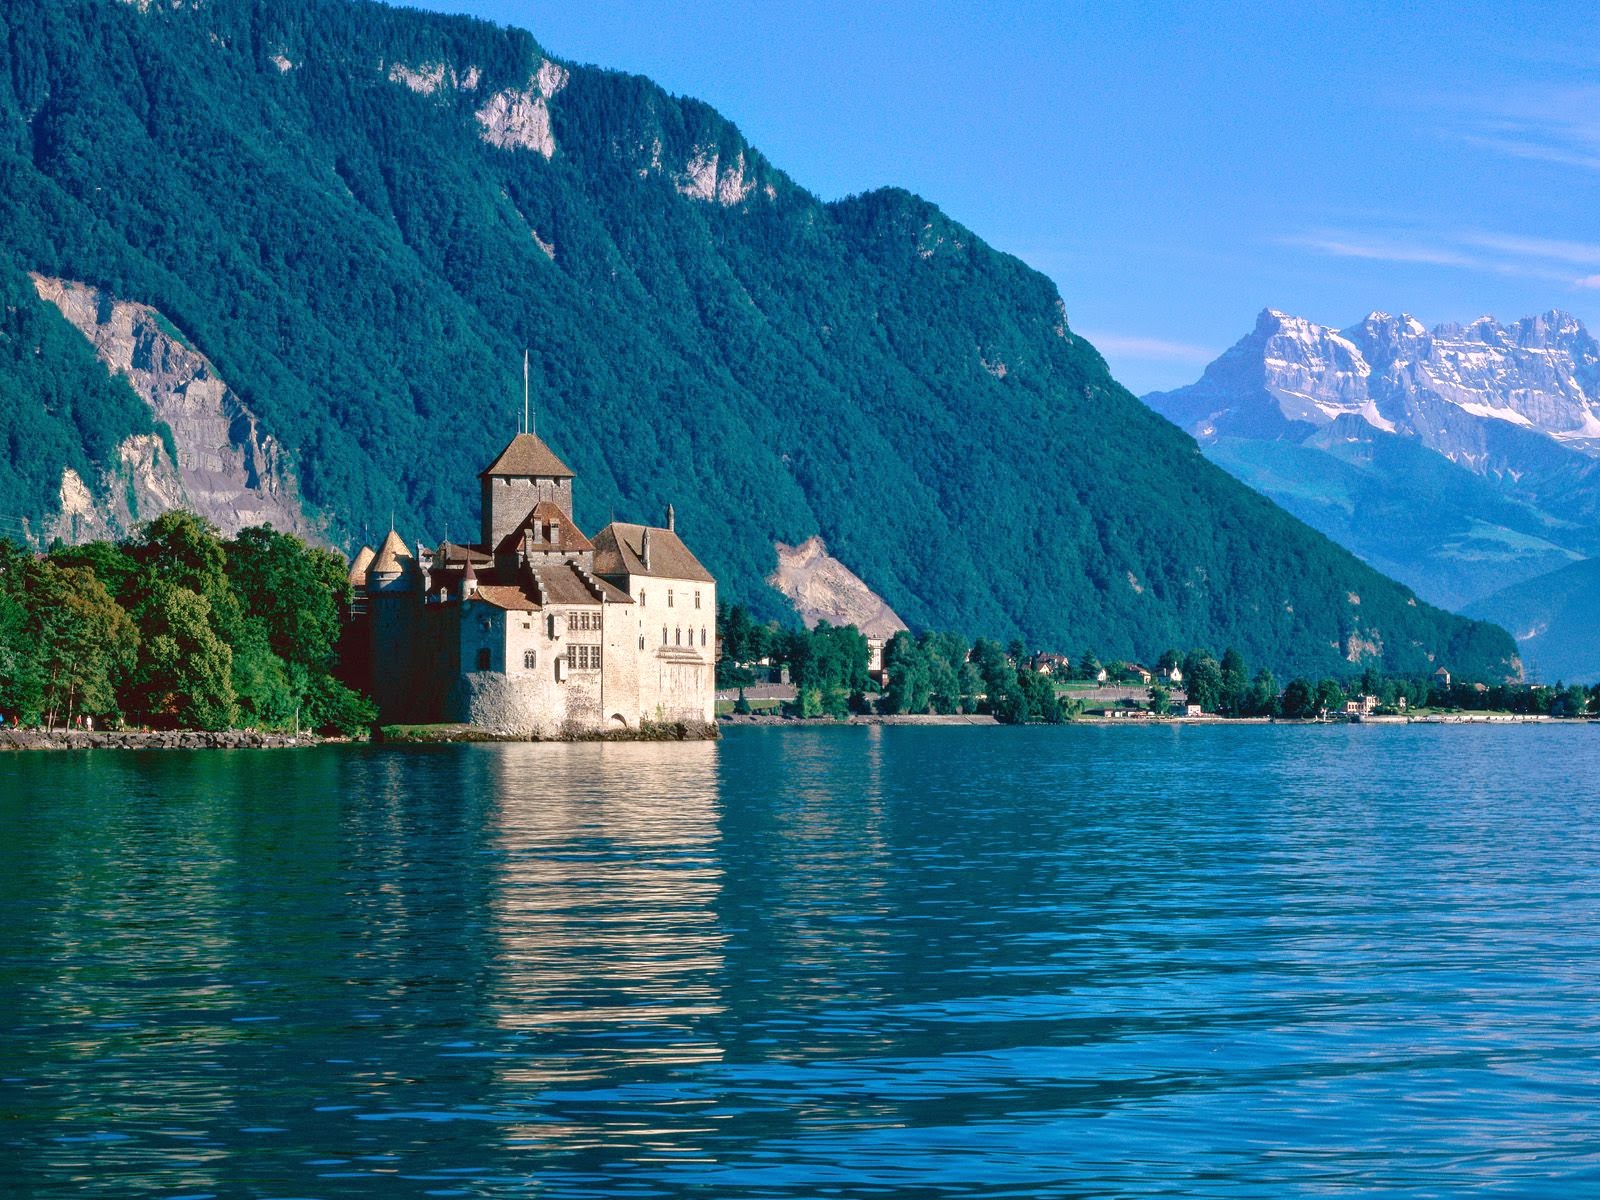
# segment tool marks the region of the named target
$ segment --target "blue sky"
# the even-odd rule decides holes
[[[419,7],[469,13],[531,30],[556,57],[647,74],[671,91],[710,101],[795,180],[827,199],[891,183],[925,195],[997,247],[1017,255],[1058,282],[1073,327],[1097,343],[1122,381],[1137,392],[1189,382],[1269,305],[1333,325],[1351,325],[1373,309],[1410,312],[1429,324],[1492,313],[1503,320],[1559,307],[1600,323],[1600,8],[1574,4],[1250,4],[774,3],[767,0],[558,4],[534,0],[422,0]]]

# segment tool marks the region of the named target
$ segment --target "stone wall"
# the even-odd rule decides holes
[[[494,477],[485,477],[481,482],[482,537],[487,551],[492,552],[501,540],[519,525],[538,503],[547,501],[555,504],[571,517],[573,500],[571,479]]]

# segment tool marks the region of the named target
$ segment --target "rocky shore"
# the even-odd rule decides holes
[[[298,735],[247,731],[104,731],[19,729],[8,728],[0,731],[0,750],[71,750],[94,749],[155,750],[299,748],[324,744],[331,741],[306,732]]]

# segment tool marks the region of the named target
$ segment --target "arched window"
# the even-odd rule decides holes
[[[702,647],[706,647],[708,643],[707,638],[707,629],[703,625],[700,632],[700,644]]]
[[[491,651],[487,648],[480,648],[477,653],[477,670],[482,671],[488,671],[491,667]]]
[[[645,638],[643,634],[640,634],[638,641],[638,647],[641,652],[645,649]]]
[[[536,650],[529,649],[524,652],[523,660],[524,664],[524,668],[530,670],[535,669],[537,660]]]
[[[664,647],[668,644],[668,627],[663,624],[663,634],[662,643]]]

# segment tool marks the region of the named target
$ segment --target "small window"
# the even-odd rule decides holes
[[[702,626],[700,633],[700,644],[702,647],[706,647],[708,643],[707,632],[706,627]]]
[[[536,650],[529,649],[524,652],[523,660],[525,669],[530,670],[535,669],[537,660]]]
[[[682,644],[682,633],[681,626],[675,630],[675,644],[680,645]]]
[[[694,606],[697,610],[701,608],[701,593],[697,590],[694,594]]]
[[[640,593],[640,603],[641,607],[646,606],[646,593],[645,589],[641,588]]]
[[[645,638],[643,634],[640,634],[638,641],[638,647],[641,652],[645,649]]]
[[[668,606],[669,608],[674,606],[674,590],[669,588],[667,593],[668,601]]]
[[[665,647],[668,643],[668,627],[664,624],[663,629],[662,643]]]
[[[491,651],[487,648],[480,648],[477,653],[477,670],[482,671],[486,671],[490,670],[491,664]]]

